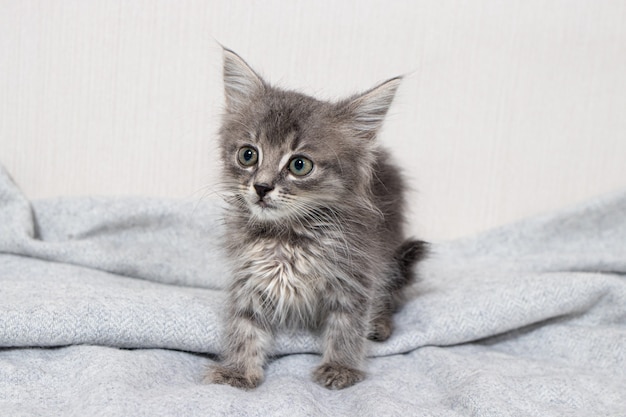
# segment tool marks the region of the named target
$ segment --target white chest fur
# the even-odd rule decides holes
[[[297,246],[289,243],[271,240],[257,241],[250,245],[245,252],[246,273],[249,277],[245,285],[247,290],[259,295],[259,305],[272,319],[276,324],[288,324],[289,322],[310,323],[316,319],[320,302],[320,294],[327,279],[328,269],[322,252],[313,247]]]

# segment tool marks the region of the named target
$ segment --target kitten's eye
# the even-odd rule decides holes
[[[306,158],[302,157],[296,157],[290,161],[288,168],[291,173],[297,176],[304,176],[308,174],[312,171],[313,167],[313,162]]]
[[[238,155],[238,160],[241,165],[248,167],[256,164],[258,160],[258,152],[253,148],[249,146],[244,146],[239,150]]]

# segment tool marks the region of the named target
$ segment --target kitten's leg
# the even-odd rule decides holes
[[[388,271],[384,274],[387,278],[385,282],[376,291],[370,316],[369,328],[367,338],[370,340],[381,342],[387,340],[393,332],[394,327],[393,320],[393,314],[401,303],[403,291],[408,279],[397,264],[388,265]]]
[[[378,289],[378,294],[375,299],[371,314],[370,325],[368,335],[368,339],[376,341],[385,341],[390,337],[393,331],[393,315],[401,305],[405,303],[406,299],[404,291],[416,278],[412,270],[413,265],[425,258],[428,254],[428,243],[417,240],[407,240],[398,247],[394,256],[394,262],[389,266],[388,279],[384,286]]]
[[[340,389],[348,387],[364,379],[365,373],[359,369],[365,357],[365,339],[366,303],[362,296],[360,300],[339,300],[329,303],[330,310],[326,318],[324,337],[325,341],[324,352],[321,365],[314,372],[314,378],[316,382],[330,389]]]
[[[222,363],[210,366],[204,382],[230,385],[237,388],[250,389],[257,387],[263,381],[263,366],[267,356],[267,352],[273,340],[272,333],[257,322],[252,314],[244,314],[240,313],[232,315],[229,321]]]
[[[369,327],[367,337],[370,340],[382,342],[388,339],[391,335],[393,331],[393,319],[394,305],[392,295],[388,293],[384,293],[382,294],[378,294],[374,302],[370,316]]]

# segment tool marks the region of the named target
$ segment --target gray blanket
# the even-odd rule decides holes
[[[626,415],[626,190],[558,213],[536,217],[466,239],[434,244],[432,257],[418,268],[422,279],[411,290],[410,302],[396,315],[396,332],[387,343],[370,343],[366,381],[342,391],[328,391],[310,381],[310,373],[319,361],[317,336],[305,332],[282,334],[275,343],[275,356],[267,368],[265,383],[250,393],[227,387],[201,384],[203,370],[219,350],[224,296],[229,269],[219,248],[221,208],[217,201],[189,202],[139,198],[66,198],[29,202],[0,166],[0,415],[156,416],[269,415],[447,416],[460,415],[495,416]]]

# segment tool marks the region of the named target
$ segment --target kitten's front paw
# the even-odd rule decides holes
[[[314,380],[321,385],[331,389],[342,389],[353,385],[361,381],[365,378],[365,374],[363,371],[334,363],[327,363],[319,366],[314,373]]]
[[[204,383],[229,385],[238,388],[248,390],[255,388],[263,381],[263,374],[262,370],[257,372],[244,373],[240,371],[221,365],[214,365],[209,368],[204,380]]]

